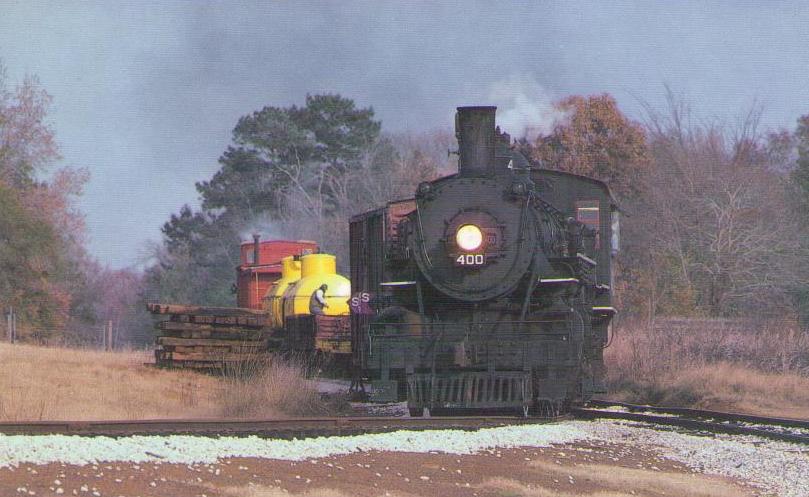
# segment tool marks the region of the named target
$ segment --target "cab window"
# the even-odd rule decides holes
[[[600,213],[599,202],[596,200],[576,201],[576,220],[584,224],[595,231],[595,249],[600,249]]]

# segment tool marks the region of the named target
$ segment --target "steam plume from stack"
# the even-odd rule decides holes
[[[530,76],[513,74],[509,78],[497,82],[492,86],[489,97],[492,102],[498,106],[497,122],[501,129],[507,132],[517,139],[524,138],[531,142],[535,141],[540,136],[549,134],[557,125],[565,123],[569,117],[568,112],[562,111],[555,107],[550,96],[546,90]]]

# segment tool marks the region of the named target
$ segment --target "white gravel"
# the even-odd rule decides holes
[[[350,404],[354,412],[362,416],[379,416],[402,417],[410,417],[407,402],[387,403],[353,402]]]
[[[24,463],[43,464],[58,462],[81,465],[115,461],[144,462],[157,461],[182,464],[211,463],[226,457],[253,457],[296,461],[365,451],[440,452],[459,454],[471,454],[494,447],[547,446],[557,443],[568,443],[587,438],[584,426],[561,423],[552,425],[499,427],[471,432],[456,430],[408,431],[340,437],[323,437],[298,440],[270,440],[257,437],[228,437],[214,438],[190,436],[135,436],[123,438],[64,436],[58,435],[36,436],[0,436],[0,467],[17,466]]]
[[[767,440],[756,437],[720,436],[711,438],[651,429],[638,423],[603,420],[592,422],[574,421],[549,424],[493,428],[470,432],[450,430],[414,432],[410,431],[342,437],[328,437],[299,440],[269,440],[256,437],[238,438],[229,437],[215,438],[184,436],[152,437],[137,436],[115,439],[105,437],[49,436],[0,436],[0,467],[59,462],[80,465],[117,461],[137,463],[161,461],[165,463],[192,464],[201,463],[210,464],[227,457],[250,457],[289,460],[301,460],[366,451],[438,452],[458,454],[471,454],[488,449],[531,446],[538,447],[569,444],[587,440],[657,448],[663,457],[680,462],[701,472],[739,478],[776,495],[787,497],[809,497],[809,447]]]
[[[588,434],[593,438],[611,442],[658,448],[664,458],[680,462],[703,473],[721,475],[740,479],[780,497],[808,497],[809,492],[809,446],[779,442],[752,436],[718,435],[712,438],[685,434],[673,431],[663,431],[649,428],[639,423],[612,421],[598,421],[590,424]]]
[[[679,415],[667,413],[663,413],[654,411],[634,411],[624,407],[620,406],[608,406],[610,407],[596,408],[589,408],[589,410],[596,411],[608,412],[629,413],[636,413],[640,414],[657,416],[662,417],[679,417]]]
[[[326,378],[321,378],[312,381],[318,393],[337,394],[349,393],[351,382],[345,380]]]

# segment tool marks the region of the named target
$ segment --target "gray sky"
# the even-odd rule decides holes
[[[267,105],[302,104],[306,93],[337,92],[375,110],[387,131],[422,130],[449,126],[456,105],[493,103],[507,107],[535,100],[540,112],[548,102],[570,94],[612,93],[629,116],[640,117],[638,98],[662,107],[665,83],[686,96],[700,117],[733,119],[757,102],[765,108],[764,126],[793,128],[797,117],[809,112],[809,9],[804,2],[579,2],[479,2],[161,2],[44,2],[0,0],[0,53],[12,82],[34,73],[55,99],[51,115],[66,165],[89,168],[92,176],[80,205],[87,216],[91,252],[102,262],[117,267],[132,266],[143,260],[147,240],[160,240],[159,227],[185,203],[198,205],[194,182],[211,177],[238,117]]]

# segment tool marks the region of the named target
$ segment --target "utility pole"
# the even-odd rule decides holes
[[[110,351],[113,349],[113,321],[109,320],[107,324],[106,331],[106,337],[105,350]]]

